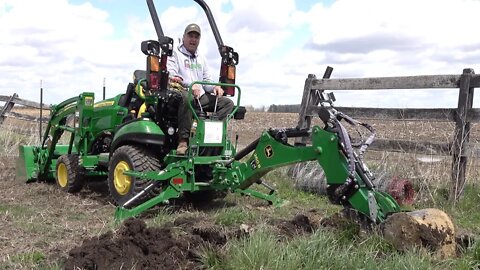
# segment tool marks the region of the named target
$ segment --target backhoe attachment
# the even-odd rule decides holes
[[[363,155],[370,144],[374,142],[375,130],[370,125],[357,121],[337,110],[333,105],[335,98],[333,93],[327,93],[323,90],[315,88],[317,77],[312,74],[306,79],[297,129],[309,129],[311,124],[313,115],[318,115],[325,125],[324,131],[331,131],[338,140],[338,151],[341,158],[341,166],[335,166],[335,173],[342,172],[341,177],[333,174],[327,166],[340,160],[325,159],[319,158],[319,163],[325,171],[327,182],[327,192],[332,202],[338,202],[347,207],[352,208],[369,218],[375,225],[379,223],[386,240],[399,250],[405,250],[417,246],[422,246],[434,252],[435,256],[442,258],[455,256],[455,227],[449,216],[441,210],[431,208],[412,211],[405,211],[401,209],[396,201],[389,194],[376,190],[374,183],[374,177],[362,160]],[[364,127],[372,133],[369,137],[357,144],[353,144],[349,135],[340,121],[343,121],[355,127]],[[295,140],[295,145],[306,145],[309,137],[300,137]],[[333,68],[327,67],[322,80],[330,78]],[[318,142],[313,135],[312,144],[320,144],[320,150],[325,151],[324,142]],[[332,153],[333,149],[327,153]]]

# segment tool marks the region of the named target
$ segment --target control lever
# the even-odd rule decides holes
[[[200,113],[199,118],[201,119],[205,119],[206,117],[206,115],[204,111],[203,110],[202,104],[201,103],[198,97],[195,97],[195,98],[197,101],[198,105],[200,108]]]

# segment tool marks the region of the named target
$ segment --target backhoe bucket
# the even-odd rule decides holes
[[[456,252],[455,233],[455,228],[453,223],[449,216],[444,212],[438,209],[430,208],[408,212],[402,212],[396,213],[388,217],[383,224],[382,222],[384,238],[399,250],[406,250],[416,246],[418,247],[423,246],[434,252],[434,256],[440,258],[449,258],[455,256]]]
[[[37,146],[29,146],[21,145],[19,148],[19,156],[16,162],[16,179],[23,181],[30,182],[36,180],[38,172],[38,166],[36,162],[36,156],[34,153],[34,148]]]

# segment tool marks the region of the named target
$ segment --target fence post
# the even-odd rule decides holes
[[[299,114],[299,120],[297,126],[300,129],[309,128],[311,124],[311,115],[308,114],[309,110],[309,106],[313,103],[315,103],[311,100],[313,99],[311,88],[312,82],[312,80],[316,79],[316,76],[313,74],[309,74],[305,82],[303,95],[300,109]],[[306,138],[302,137],[297,137],[295,140],[295,145],[306,145]]]
[[[468,69],[464,69],[459,81],[459,92],[458,105],[456,113],[456,122],[453,145],[452,146],[452,154],[453,158],[452,165],[452,177],[451,179],[452,183],[449,194],[449,201],[455,204],[461,196],[463,196],[465,184],[467,157],[465,153],[466,146],[469,140],[470,130],[470,122],[467,121],[468,111],[473,107],[474,88],[469,86],[471,78],[475,70],[467,68]]]
[[[39,131],[39,137],[40,145],[42,142],[42,131],[43,107],[43,83],[41,79],[40,81],[40,114]]]
[[[106,80],[104,77],[103,82],[103,100],[105,100],[106,94],[106,87],[105,80]]]
[[[314,93],[312,87],[312,82],[316,79],[316,75],[312,74],[309,74],[305,82],[303,95],[299,113],[299,121],[296,127],[300,129],[310,128],[311,124],[312,115],[311,114],[311,106],[318,106],[320,99],[319,92],[324,90],[316,89]],[[329,79],[334,69],[328,65],[323,75],[323,79]],[[298,137],[295,141],[295,145],[306,145],[307,138],[303,137]]]
[[[0,112],[0,125],[3,124],[4,121],[6,117],[5,114],[10,112],[10,111],[16,103],[12,101],[19,96],[15,93],[8,99]]]

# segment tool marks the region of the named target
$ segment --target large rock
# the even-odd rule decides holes
[[[404,251],[416,247],[424,247],[432,251],[437,258],[449,258],[456,255],[455,228],[453,223],[448,215],[439,209],[429,208],[410,212],[401,212],[391,215],[382,225],[383,233],[386,240],[399,250]]]

